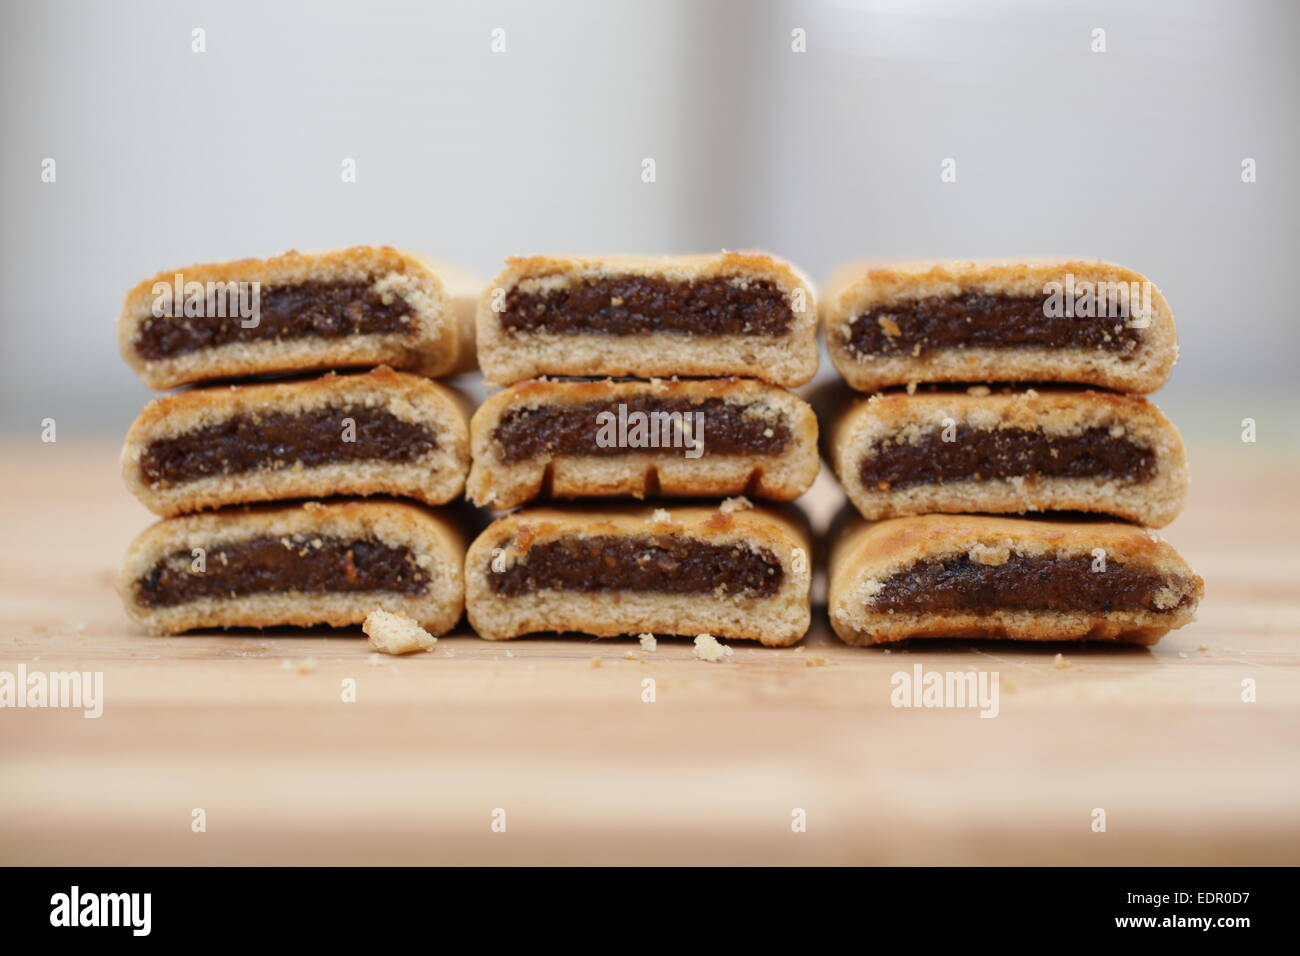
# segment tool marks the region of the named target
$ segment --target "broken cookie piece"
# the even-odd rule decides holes
[[[1120,523],[1008,518],[979,515],[923,515],[869,523],[845,514],[831,553],[828,611],[836,633],[848,644],[869,645],[914,637],[1005,638],[1020,640],[1105,640],[1149,644],[1193,619],[1204,585],[1172,547],[1146,529]]]
[[[162,389],[207,380],[289,372],[386,365],[435,377],[474,367],[473,310],[481,283],[468,273],[416,254],[387,247],[361,247],[318,253],[291,252],[268,259],[248,259],[169,270],[140,283],[128,293],[117,324],[122,355],[150,388]]]
[[[443,504],[461,494],[469,462],[468,420],[464,400],[453,390],[422,377],[381,367],[368,373],[326,376],[310,380],[195,389],[157,398],[146,407],[128,433],[121,461],[126,485],[148,508],[163,516],[234,504],[311,497],[382,494],[413,498],[428,504]]]
[[[506,385],[543,375],[598,376],[751,376],[791,388],[809,381],[817,371],[816,310],[812,285],[790,263],[763,253],[724,252],[716,254],[654,257],[541,255],[507,260],[507,266],[483,291],[477,314],[478,345],[485,378]]]
[[[693,655],[698,659],[714,663],[723,661],[734,655],[733,649],[722,644],[711,634],[703,633],[695,637],[693,648]]]
[[[422,650],[431,652],[439,640],[413,620],[403,615],[376,608],[366,616],[362,628],[371,646],[383,654],[400,655]]]
[[[360,625],[377,605],[409,617],[434,634],[444,633],[454,625],[463,610],[463,537],[452,519],[420,505],[385,501],[335,501],[276,506],[252,506],[166,519],[147,529],[129,548],[119,581],[119,592],[129,615],[152,633],[176,633],[202,628],[334,625]]]
[[[797,520],[760,507],[725,515],[715,507],[693,505],[673,508],[673,524],[654,522],[652,507],[527,508],[497,520],[472,544],[466,559],[467,607],[471,624],[482,638],[507,639],[532,633],[573,631],[604,637],[643,633],[693,635],[703,632],[778,646],[796,643],[808,629],[810,579],[807,531]]]

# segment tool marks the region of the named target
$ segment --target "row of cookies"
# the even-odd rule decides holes
[[[770,256],[726,254],[667,259],[546,257],[514,260],[478,297],[476,337],[486,378],[507,387],[481,406],[468,430],[474,453],[468,493],[476,503],[504,509],[541,497],[736,495],[790,500],[816,477],[816,418],[786,387],[805,383],[817,369],[813,290],[797,271]],[[785,645],[807,628],[809,541],[802,520],[741,502],[700,506],[526,509],[495,522],[471,549],[466,571],[471,621],[484,636],[507,637],[534,630],[709,632]],[[930,511],[1102,510],[1159,525],[1180,508],[1186,471],[1176,430],[1141,399],[1098,392],[991,394],[880,394],[837,418],[828,453],[856,505],[870,518]],[[437,504],[459,494],[466,461],[464,414],[443,387],[411,374],[380,369],[364,374],[182,393],[148,409],[132,432],[124,460],[129,485],[158,513],[296,496],[390,494]],[[417,619],[430,621],[428,574],[392,575],[408,566],[453,567],[455,533],[443,515],[373,500],[205,515],[153,529],[133,551],[122,585],[129,606],[151,627],[359,621],[376,594],[412,592]],[[129,298],[121,323],[124,355],[151,384],[382,361],[423,374],[452,370],[470,354],[472,283],[452,297],[453,277],[394,251],[358,249],[322,257],[291,256],[198,269],[211,282],[259,274],[270,287],[268,325],[246,332],[242,323],[151,322],[140,286]],[[1172,321],[1158,291],[1142,335],[1112,326],[1119,356],[1090,327],[1041,321],[1025,303],[1054,265],[1004,267],[978,284],[974,265],[913,269],[910,284],[893,271],[870,270],[832,287],[823,316],[828,347],[847,380],[861,386],[981,376],[990,380],[1056,376],[1097,385],[1157,386],[1172,364]],[[217,546],[223,572],[161,610],[141,582],[174,583],[191,533]],[[341,592],[319,602],[289,569],[251,551],[230,555],[216,539],[274,539],[327,576],[311,588]],[[944,549],[963,542],[993,568],[1015,535],[970,519],[937,535]],[[985,634],[996,615],[978,614],[975,624],[913,604],[912,634],[928,623]],[[889,556],[892,540],[884,521],[845,554]],[[280,574],[299,597],[300,611],[240,580],[247,565],[266,591]],[[459,614],[459,585],[448,585],[438,622]],[[890,581],[832,573],[858,591]],[[1102,539],[1094,528],[1071,541],[1093,555]],[[536,375],[628,376],[642,379],[547,380]],[[331,439],[347,423],[360,426],[346,447]],[[1114,617],[1092,635],[1141,637],[1135,628],[1111,635]],[[936,423],[967,439],[933,441]],[[358,555],[378,563],[379,577],[355,566]],[[908,614],[877,601],[892,625]],[[1056,474],[1041,465],[1063,456],[1070,465]],[[1070,262],[1075,274],[1112,267]],[[1195,602],[1175,586],[1179,613]],[[410,533],[431,522],[420,545]],[[848,640],[866,633],[836,626]],[[1062,440],[1084,434],[1083,448]]]
[[[447,265],[391,248],[360,248],[190,267],[140,282],[127,296],[118,324],[122,354],[147,385],[159,389],[187,386],[149,402],[128,433],[121,462],[127,487],[162,519],[136,539],[125,561],[119,589],[130,614],[152,631],[171,632],[212,627],[361,623],[382,592],[386,608],[407,614],[440,634],[454,625],[462,613],[464,528],[444,506],[462,495],[469,462],[468,403],[457,391],[431,378],[474,368],[473,314],[481,282]],[[385,496],[387,500],[342,500],[337,496]]]
[[[542,631],[576,631],[603,637],[627,634],[703,634],[783,645],[800,640],[810,624],[811,545],[798,515],[750,505],[740,494],[783,502],[799,497],[812,483],[818,470],[816,418],[810,406],[787,389],[810,380],[817,368],[815,301],[810,283],[786,262],[760,254],[724,254],[667,258],[543,256],[511,260],[485,293],[478,324],[481,363],[486,380],[505,386],[475,413],[469,499],[496,508],[526,506],[494,523],[470,548],[465,562],[468,621],[481,636],[498,639]],[[559,507],[528,507],[539,496],[581,500]],[[643,505],[603,504],[594,499],[651,499]],[[682,505],[659,499],[710,499]]]
[[[1008,262],[931,262],[850,267],[831,282],[824,301],[823,324],[828,349],[847,386],[823,397],[829,428],[825,452],[854,509],[839,521],[830,559],[829,614],[836,632],[850,644],[871,644],[923,636],[992,637],[1037,640],[1089,638],[1149,643],[1193,618],[1203,584],[1174,550],[1151,530],[1171,522],[1184,506],[1188,479],[1184,446],[1175,426],[1145,396],[1165,383],[1177,357],[1176,329],[1168,302],[1148,279],[1121,266],[1086,260],[1025,260]],[[1019,516],[1046,511],[1041,520]]]
[[[495,523],[471,550],[470,574],[460,574],[466,531],[440,505],[460,495],[474,444],[469,496],[478,504],[505,509],[537,497],[750,495],[788,501],[802,493],[817,475],[816,420],[810,407],[777,383],[803,383],[816,372],[815,309],[811,288],[789,265],[769,257],[728,254],[672,259],[515,259],[486,289],[440,265],[396,250],[363,248],[196,267],[146,280],[129,293],[118,325],[123,356],[152,386],[197,385],[149,404],[129,432],[122,460],[128,488],[164,519],[139,538],[128,554],[119,589],[131,614],[152,630],[283,624],[356,624],[376,605],[405,613],[437,633],[455,624],[467,585],[471,620],[485,637],[566,628],[608,633],[705,631],[778,643],[795,642],[808,628],[809,541],[801,520],[735,504],[662,509],[633,507],[526,509]],[[473,298],[480,355],[490,380],[509,385],[478,409],[471,428],[456,393],[424,376],[456,371],[473,361]],[[642,371],[641,380],[512,379],[568,372],[610,376]],[[246,286],[257,296],[248,316],[226,298]],[[652,377],[673,370],[719,377],[683,380]],[[682,323],[703,329],[683,351]],[[636,590],[644,611],[615,593]],[[368,494],[414,500],[339,500]],[[361,372],[334,372],[377,362],[386,364]],[[250,382],[249,375],[292,377]]]

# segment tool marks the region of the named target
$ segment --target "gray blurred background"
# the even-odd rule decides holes
[[[1299,332],[1290,292],[1300,251],[1295,163],[1300,137],[1299,5],[1289,2],[938,2],[659,0],[472,2],[26,2],[5,4],[0,25],[4,144],[0,156],[4,375],[0,377],[0,429],[38,441],[41,418],[55,417],[60,434],[120,437],[149,394],[118,357],[113,321],[126,288],[158,270],[204,261],[359,243],[398,244],[462,263],[490,277],[505,255],[546,251],[664,252],[763,247],[791,258],[819,279],[846,258],[1070,254],[1114,259],[1149,275],[1167,294],[1179,322],[1183,358],[1159,400],[1193,442],[1238,442],[1241,418],[1257,418],[1261,447],[1295,443]],[[957,160],[957,183],[940,182],[945,158]],[[1240,181],[1245,157],[1257,161],[1257,183]],[[56,160],[57,182],[41,182],[43,159]],[[343,159],[356,160],[357,182],[341,181]],[[193,29],[206,30],[206,53],[192,53]],[[656,182],[642,182],[643,159],[655,159]],[[1093,53],[1095,28],[1105,30],[1106,52]],[[793,52],[793,30],[804,30],[806,52]],[[505,52],[492,52],[495,29],[504,30]]]

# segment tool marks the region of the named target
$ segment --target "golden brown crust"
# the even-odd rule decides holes
[[[165,516],[234,504],[333,495],[390,495],[408,497],[433,505],[446,503],[461,494],[469,466],[468,403],[464,397],[441,383],[382,367],[366,373],[350,375],[329,374],[308,380],[199,388],[157,398],[147,405],[129,431],[122,453],[122,471],[127,488],[155,513]],[[153,443],[235,418],[277,412],[308,412],[343,405],[376,407],[400,421],[429,426],[438,446],[416,460],[397,462],[379,460],[345,461],[308,467],[291,462],[237,474],[215,475],[179,484],[146,481],[141,459]]]
[[[867,520],[925,513],[1079,511],[1107,514],[1155,527],[1163,527],[1177,516],[1184,504],[1188,482],[1186,455],[1179,431],[1153,404],[1141,397],[1076,389],[1002,390],[975,389],[971,392],[886,393],[856,398],[836,415],[830,431],[828,455],[846,493]],[[885,443],[914,443],[941,433],[951,423],[955,442],[963,440],[973,430],[1020,429],[1065,437],[1092,428],[1104,428],[1114,437],[1128,437],[1151,449],[1156,473],[1145,483],[1114,478],[1024,476],[889,486],[865,484],[860,473],[867,453]]]
[[[475,412],[471,425],[473,460],[467,494],[476,505],[505,509],[544,495],[558,498],[635,496],[718,497],[743,494],[774,500],[794,500],[811,486],[818,469],[816,416],[806,402],[786,390],[752,379],[660,380],[641,382],[533,380],[517,384],[493,395]],[[682,448],[649,449],[612,455],[542,455],[515,463],[504,460],[495,432],[503,417],[517,410],[601,402],[611,409],[641,397],[698,402],[714,399],[751,406],[751,413],[785,423],[791,430],[791,441],[779,455],[710,455],[707,428],[703,436],[703,452],[696,458],[687,458]]]
[[[1166,383],[1177,356],[1176,330],[1169,304],[1153,283],[1129,268],[1096,260],[1061,258],[1031,258],[1014,260],[924,261],[889,263],[865,261],[843,267],[828,280],[821,302],[822,325],[832,362],[851,386],[864,392],[915,382],[1068,382],[1150,394]],[[858,357],[846,347],[849,326],[855,317],[874,308],[928,296],[953,296],[974,292],[1020,296],[1045,295],[1045,283],[1062,280],[1068,272],[1078,281],[1150,284],[1152,313],[1136,353],[1124,359],[1100,349],[938,349],[911,355]]]
[[[833,628],[846,643],[862,645],[889,642],[911,637],[980,637],[1037,640],[1085,639],[1153,643],[1169,630],[1191,622],[1203,590],[1203,582],[1170,545],[1152,531],[1122,523],[1036,520],[979,515],[923,515],[869,523],[853,517],[842,526],[831,548],[828,609]],[[1178,606],[1183,593],[1171,584],[1167,611],[1070,611],[985,610],[978,613],[949,611],[908,613],[872,610],[870,601],[891,575],[925,562],[967,555],[980,563],[996,565],[1005,561],[1008,555],[1097,558],[1099,548],[1109,566],[1134,565],[1182,582],[1190,603]]]
[[[253,258],[166,270],[141,282],[127,293],[117,324],[120,352],[149,388],[161,389],[209,380],[291,372],[387,365],[436,377],[474,368],[474,307],[482,282],[463,270],[419,254],[387,247],[359,246],[335,251],[301,253],[296,251],[265,259]],[[185,282],[257,282],[267,287],[313,282],[371,282],[382,294],[399,294],[411,305],[414,321],[409,332],[351,335],[341,338],[309,337],[292,339],[240,341],[157,360],[142,358],[133,347],[142,322],[152,314],[156,285],[171,286],[179,273]]]
[[[807,630],[810,619],[810,542],[805,523],[797,517],[774,509],[689,505],[662,508],[628,505],[593,508],[549,507],[522,509],[493,522],[470,547],[466,557],[466,603],[471,624],[479,636],[496,641],[544,631],[576,631],[599,637],[644,633],[697,635],[706,632],[718,637],[752,640],[778,647],[797,642]],[[735,544],[768,550],[779,559],[785,572],[781,588],[772,597],[710,594],[706,595],[628,591],[594,592],[543,590],[512,596],[497,595],[487,581],[493,558],[511,565],[537,544],[566,537],[667,535],[715,544]]]
[[[204,514],[164,519],[145,530],[130,547],[124,559],[118,587],[126,612],[143,627],[154,633],[177,633],[200,628],[359,625],[375,607],[407,615],[436,635],[451,628],[462,614],[464,537],[458,524],[447,512],[439,512],[411,503],[388,501],[308,502],[302,504],[240,507]],[[226,598],[207,598],[170,607],[147,607],[136,600],[135,585],[163,558],[177,551],[212,550],[221,545],[264,536],[286,538],[304,535],[362,540],[376,539],[390,545],[408,547],[431,579],[427,594],[414,596],[377,592],[317,593],[273,592]]]
[[[791,263],[764,252],[727,252],[677,256],[580,256],[546,255],[508,258],[506,268],[484,287],[477,310],[477,332],[482,366],[486,380],[503,386],[542,375],[597,376],[750,376],[788,387],[803,385],[815,375],[818,363],[815,292],[811,281]],[[666,333],[634,336],[600,335],[506,334],[495,311],[513,286],[524,282],[561,286],[577,278],[599,275],[646,275],[681,281],[720,277],[771,281],[785,293],[795,314],[791,330],[780,336],[739,335],[687,336]]]

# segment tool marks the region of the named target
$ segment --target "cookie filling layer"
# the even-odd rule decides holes
[[[547,589],[587,592],[596,591],[630,591],[770,597],[781,588],[785,572],[778,558],[770,551],[737,544],[720,545],[668,535],[618,536],[603,535],[584,537],[565,537],[533,545],[505,570],[489,569],[488,582],[493,592],[510,597]]]
[[[517,285],[508,292],[500,320],[505,331],[519,333],[639,335],[658,331],[686,335],[738,335],[781,336],[790,329],[794,316],[784,292],[771,281],[719,277],[686,281],[644,276],[628,275],[578,279],[563,287],[525,291]]]
[[[1072,435],[1052,435],[1036,430],[1014,428],[992,429],[957,428],[952,442],[945,442],[941,432],[929,434],[914,443],[887,441],[868,450],[863,457],[860,473],[864,485],[882,490],[925,484],[973,480],[1094,477],[1141,483],[1151,481],[1156,471],[1155,454],[1149,447],[1124,436],[1114,437],[1106,427],[1091,427]]]
[[[186,550],[176,551],[158,562],[135,586],[136,601],[146,607],[170,607],[205,598],[227,598],[274,592],[381,592],[415,596],[426,593],[430,579],[409,548],[389,545],[380,541],[299,535],[285,538],[257,537],[229,544],[213,544],[202,557],[202,569],[196,569],[193,552]]]
[[[295,467],[312,467],[336,463],[380,460],[398,463],[417,461],[437,448],[437,438],[431,427],[398,419],[383,408],[360,406],[339,406],[292,413],[278,411],[236,416],[177,436],[151,442],[140,459],[143,478],[154,487],[166,487],[210,477]]]
[[[1110,560],[1103,571],[1093,571],[1093,556],[1029,556],[1010,553],[1001,564],[984,563],[967,555],[919,563],[889,577],[867,605],[871,610],[906,613],[977,612],[1004,610],[1092,613],[1122,611],[1170,613],[1189,604],[1194,596],[1189,580]]]
[[[361,334],[406,333],[412,329],[412,309],[401,296],[382,297],[368,282],[333,283],[308,282],[300,284],[260,288],[256,327],[245,327],[239,314],[194,316],[178,315],[148,317],[141,323],[134,345],[137,354],[148,360],[166,359],[235,342],[260,342],[269,340],[342,337]]]
[[[749,404],[734,404],[717,397],[695,402],[686,399],[640,396],[614,401],[548,405],[512,410],[503,417],[494,432],[502,461],[511,464],[541,456],[572,455],[576,456],[619,455],[658,449],[681,449],[685,440],[702,440],[704,455],[778,455],[784,451],[792,436],[783,416]],[[607,418],[597,421],[603,412],[619,415],[621,404],[628,424],[623,441],[607,441],[618,428]],[[695,412],[703,415],[702,433],[696,431]]]
[[[969,293],[955,297],[935,296],[878,307],[853,319],[847,329],[847,346],[860,357],[905,355],[918,356],[935,351],[969,348],[1013,350],[1031,348],[1098,349],[1126,358],[1135,353],[1140,341],[1140,330],[1128,327],[1124,317],[1091,318],[1044,315],[1044,298]]]

